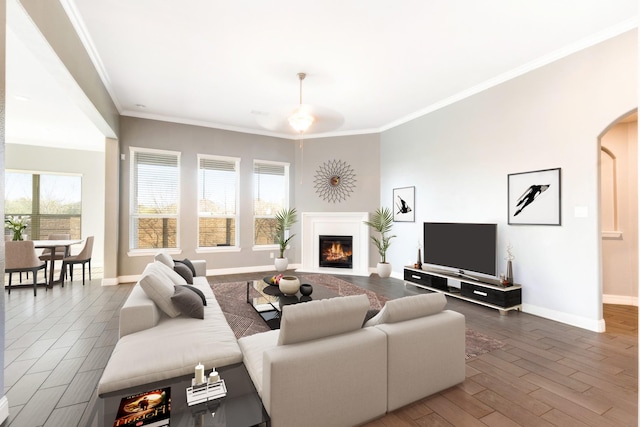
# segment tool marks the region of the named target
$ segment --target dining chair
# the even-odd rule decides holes
[[[83,248],[79,254],[75,255],[71,255],[64,258],[62,267],[66,277],[66,270],[68,266],[70,280],[73,281],[73,271],[74,265],[78,264],[82,264],[83,286],[85,285],[85,265],[88,264],[89,274],[89,280],[91,280],[91,261],[94,236],[90,236],[86,238],[85,244]],[[63,281],[64,284],[64,278]]]
[[[69,247],[55,248],[54,261],[58,260],[62,260],[69,255]],[[70,233],[59,233],[57,234],[48,234],[48,240],[70,240]],[[39,258],[41,260],[46,262],[51,263],[51,255],[52,249],[48,248],[44,248]],[[53,268],[53,265],[49,265],[49,268]]]
[[[39,259],[35,249],[33,241],[7,241],[5,244],[5,272],[9,273],[8,289],[8,293],[11,294],[12,276],[13,273],[31,272],[33,278],[34,296],[37,296],[37,273],[40,269],[44,269],[45,275],[45,280],[44,284],[46,287],[47,267],[47,263]]]

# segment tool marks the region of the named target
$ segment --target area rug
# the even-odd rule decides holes
[[[267,325],[246,301],[246,281],[241,282],[219,283],[213,282],[214,277],[209,277],[210,285],[227,320],[237,338],[270,330]],[[309,274],[300,276],[301,282],[321,285],[342,296],[365,294],[369,298],[371,310],[381,310],[388,298],[329,275],[323,274]],[[502,347],[504,343],[491,337],[471,329],[466,328],[466,360],[470,359]]]

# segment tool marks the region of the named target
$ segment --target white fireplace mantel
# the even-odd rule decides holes
[[[363,223],[369,220],[369,212],[303,212],[301,216],[301,224],[302,244],[301,249],[302,267],[296,271],[305,272],[369,276],[369,227]],[[319,256],[319,235],[353,236],[353,243],[352,268],[336,268],[320,267]]]

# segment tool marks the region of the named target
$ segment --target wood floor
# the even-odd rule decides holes
[[[446,307],[466,315],[467,326],[505,342],[504,347],[467,361],[467,377],[464,383],[427,398],[368,423],[367,427],[414,426],[637,426],[638,380],[638,319],[636,307],[605,305],[606,333],[599,334],[518,312],[500,317],[496,311],[450,298]],[[9,297],[5,292],[6,330],[5,353],[5,390],[10,406],[10,417],[1,427],[68,426],[86,426],[93,407],[97,382],[117,340],[118,312],[132,285],[101,287],[99,277],[84,286],[79,282],[49,290],[40,289],[34,299],[32,289],[14,289]],[[392,298],[424,292],[397,279],[381,279],[374,275],[368,278],[345,276],[340,278]],[[216,276],[219,282],[238,281],[262,277],[268,273]]]

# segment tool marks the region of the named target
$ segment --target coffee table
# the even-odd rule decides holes
[[[246,300],[267,324],[272,329],[279,329],[282,309],[286,305],[302,303],[315,300],[327,299],[340,296],[338,294],[321,285],[313,284],[313,293],[309,296],[302,296],[299,292],[295,295],[291,296],[282,294],[277,286],[269,285],[263,280],[247,281],[247,295]],[[255,291],[253,295],[258,295],[253,297],[251,291]]]
[[[171,387],[171,398],[170,427],[186,427],[241,426],[270,425],[270,419],[252,382],[244,365],[241,363],[216,369],[224,380],[227,388],[227,395],[222,398],[192,406],[188,406],[186,398],[186,388],[191,386],[191,381],[193,374],[143,385],[128,389],[106,394],[98,399],[98,425],[102,427],[112,427],[115,420],[118,407],[122,398],[145,391],[167,387]]]

